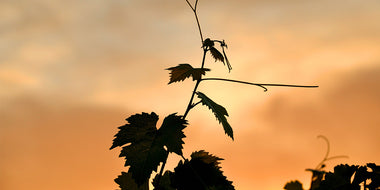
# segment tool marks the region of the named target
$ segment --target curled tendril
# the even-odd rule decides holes
[[[328,138],[322,135],[318,135],[320,136],[317,136],[317,138],[323,138],[321,139],[325,140],[327,147],[326,153],[324,157],[321,162],[317,165],[315,169],[318,170],[320,170],[324,168],[325,166],[325,162],[333,159],[342,158],[347,158],[349,157],[345,155],[341,155],[329,157],[330,149],[330,144],[328,139],[326,139]]]

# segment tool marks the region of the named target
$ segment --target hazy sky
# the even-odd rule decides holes
[[[123,171],[123,158],[118,158],[119,150],[108,151],[118,126],[125,124],[125,119],[132,114],[155,111],[161,118],[176,112],[183,115],[194,85],[191,80],[167,85],[170,73],[164,69],[186,62],[198,68],[202,57],[201,44],[193,13],[184,1],[112,0],[73,1],[29,0],[1,0],[0,8],[0,190],[50,190],[117,189],[113,179]],[[287,181],[299,179],[308,189],[311,175],[304,169],[315,167],[323,158],[326,148],[325,143],[316,137],[321,134],[327,137],[332,145],[330,155],[348,155],[348,159],[333,160],[327,163],[327,170],[339,163],[362,164],[369,162],[380,163],[380,116],[380,0],[312,0],[308,1],[296,0],[269,1],[259,0],[200,0],[198,8],[201,25],[205,37],[225,40],[229,47],[227,52],[233,68],[230,74],[222,64],[207,58],[206,67],[213,69],[208,76],[226,78],[265,83],[282,83],[321,86],[316,89],[305,89],[270,87],[268,93],[257,87],[219,82],[204,81],[198,89],[229,110],[229,121],[235,132],[235,141],[229,140],[209,109],[200,106],[190,112],[188,118],[190,125],[185,130],[186,136],[184,150],[186,158],[194,151],[203,149],[225,159],[222,163],[222,169],[238,190],[249,190],[254,189],[275,190],[282,189]],[[172,154],[167,169],[173,169],[180,158]]]

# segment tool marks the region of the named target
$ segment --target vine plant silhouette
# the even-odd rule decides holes
[[[325,155],[321,162],[313,169],[306,169],[306,171],[312,172],[311,184],[309,190],[372,190],[380,190],[380,166],[373,163],[368,163],[363,166],[356,165],[340,164],[334,167],[334,172],[327,172],[324,170],[325,166],[325,162],[333,159],[342,158],[348,158],[348,156],[342,155],[329,157],[330,149],[330,144],[328,139],[324,136],[321,135],[317,137],[324,139],[327,145],[327,150]],[[304,190],[302,183],[298,180],[294,180],[289,182],[285,184],[284,189],[287,190]]]
[[[201,47],[203,51],[203,56],[200,68],[195,68],[189,64],[179,64],[178,66],[167,68],[170,72],[170,77],[169,84],[183,81],[191,76],[195,84],[189,102],[183,115],[178,115],[174,113],[164,118],[161,127],[157,129],[156,124],[159,118],[155,112],[137,114],[133,115],[126,119],[128,123],[119,127],[119,131],[115,136],[111,149],[118,147],[122,148],[119,157],[126,157],[125,166],[129,166],[128,172],[124,172],[114,180],[122,190],[148,190],[151,176],[153,172],[157,173],[153,180],[153,185],[155,190],[172,190],[176,189],[181,190],[230,190],[234,189],[232,182],[228,180],[223,174],[219,165],[222,159],[203,150],[193,152],[190,156],[190,159],[185,158],[182,151],[185,137],[183,130],[188,124],[186,118],[189,112],[199,104],[206,106],[212,111],[216,118],[222,125],[225,133],[233,140],[234,138],[233,130],[227,120],[228,114],[227,110],[223,107],[198,90],[199,84],[204,81],[213,80],[238,83],[256,86],[260,87],[267,91],[269,86],[299,87],[308,88],[314,88],[319,86],[310,86],[279,84],[262,84],[222,78],[202,78],[211,69],[205,68],[205,59],[209,52],[216,62],[220,62],[224,64],[230,73],[232,67],[226,53],[227,45],[224,40],[217,40],[209,38],[204,39],[197,12],[198,4],[198,0],[192,4],[187,0],[185,0],[188,6],[190,7],[194,14],[201,40]],[[182,157],[174,171],[164,171],[165,166],[169,153],[174,153]],[[159,172],[156,171],[161,164]]]

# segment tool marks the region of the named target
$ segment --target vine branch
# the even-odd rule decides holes
[[[199,78],[196,83],[193,91],[189,102],[185,112],[182,118],[185,119],[190,110],[198,104],[201,102],[199,102],[195,104],[193,104],[193,100],[197,89],[201,81]],[[203,35],[201,29],[200,23],[198,18],[197,11],[198,0],[196,0],[194,7],[191,4],[188,0],[186,0],[187,3],[194,13],[194,15],[196,19],[197,24],[201,40],[202,48],[203,46]],[[157,182],[159,184],[164,170],[167,158],[167,156],[162,166],[161,167]],[[204,67],[206,54],[208,50],[207,48],[203,48],[204,52],[202,60],[202,63],[201,68],[203,69]],[[184,155],[181,155],[183,159],[186,159],[182,156]]]
[[[194,15],[196,19],[197,24],[200,35],[201,41],[202,46],[203,44],[203,36],[200,24],[197,13],[197,10],[198,0],[196,0],[194,7],[191,4],[188,0],[186,0],[187,3],[194,13]]]

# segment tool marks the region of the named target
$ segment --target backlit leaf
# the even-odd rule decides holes
[[[152,183],[154,187],[154,189],[152,190],[176,190],[171,184],[171,179],[173,175],[173,172],[169,171],[167,171],[161,176],[160,180],[158,180],[159,178],[159,174],[157,174],[155,178],[154,178]],[[159,183],[157,182],[159,181]]]
[[[211,109],[219,123],[222,123],[225,133],[233,139],[234,139],[233,135],[233,131],[232,128],[228,122],[226,116],[228,116],[227,110],[222,106],[216,103],[209,98],[204,94],[201,92],[196,92],[197,96],[201,99],[201,103]]]
[[[219,61],[218,60],[224,63],[224,58],[223,54],[218,51],[215,47],[210,47],[210,49],[209,49],[211,53],[211,54],[215,59],[215,61]]]
[[[197,80],[201,79],[201,75],[205,75],[206,71],[210,71],[210,69],[206,68],[194,68],[189,64],[179,64],[178,66],[169,68],[166,70],[170,70],[170,79],[169,84],[174,82],[178,82],[182,81],[191,76],[194,79],[192,80]]]
[[[186,127],[187,123],[187,121],[183,119],[182,120],[182,116],[176,116],[175,114],[171,114],[165,118],[162,124],[162,125],[158,131],[160,141],[162,141],[161,143],[166,146],[169,152],[173,152],[179,155],[182,155],[182,144],[184,144],[182,138],[186,137],[183,132],[182,130]]]
[[[207,190],[211,189],[220,190],[234,190],[234,186],[233,186],[231,181],[227,180],[227,179],[223,174],[219,165],[219,160],[224,160],[205,152],[204,150],[195,152],[191,156],[191,160],[180,161],[178,165],[174,170],[171,180],[172,186],[179,190]]]
[[[158,115],[157,115],[153,112],[150,114],[145,113],[139,114],[137,114],[133,115],[126,119],[126,120],[129,124],[124,125],[119,127],[119,131],[115,136],[112,147],[109,149],[112,149],[118,146],[122,146],[128,143],[134,142],[138,142],[143,140],[150,134],[156,130],[155,126],[158,120]]]
[[[360,189],[369,190],[378,190],[380,187],[380,166],[373,164],[368,163],[367,166],[350,165],[346,164],[342,164],[335,166],[333,172],[327,172],[319,170],[307,169],[307,171],[313,171],[313,177],[310,189],[313,190],[362,190]],[[314,179],[317,175],[319,179],[320,179],[318,183],[314,183]],[[373,171],[369,171],[370,168]]]
[[[120,127],[119,126],[119,131],[115,136],[112,147],[110,149],[120,146],[122,149],[119,157],[126,157],[125,166],[130,166],[128,172],[131,173],[132,177],[138,185],[142,185],[149,179],[152,172],[156,171],[161,162],[165,161],[168,155],[168,152],[174,152],[182,156],[182,146],[183,142],[182,140],[185,136],[182,131],[186,127],[187,121],[182,119],[182,117],[172,114],[166,117],[160,130],[157,130],[156,125],[159,116],[152,112],[151,114],[145,113],[132,115],[127,119],[128,123]],[[167,146],[167,150],[163,148]]]
[[[119,131],[116,135],[111,149],[115,147],[119,146],[123,146],[120,154],[119,157],[126,157],[125,166],[130,166],[128,171],[132,176],[135,181],[138,185],[142,185],[149,179],[152,172],[157,170],[158,165],[162,162],[166,160],[167,156],[166,150],[164,149],[163,145],[157,143],[157,131],[156,124],[158,120],[158,116],[153,112],[150,114],[146,113],[138,114],[133,115],[126,119],[129,123],[119,127]],[[125,146],[122,145],[128,144]]]
[[[205,163],[213,165],[215,167],[219,168],[220,160],[224,160],[224,159],[217,157],[203,150],[201,150],[199,151],[194,152],[191,154],[191,158],[194,160],[200,160]]]
[[[367,172],[367,175],[371,182],[368,186],[370,190],[373,189],[380,189],[380,165],[376,165],[375,163],[368,163],[367,166],[369,168],[373,171],[371,172]]]
[[[137,185],[133,179],[131,173],[122,172],[122,175],[118,176],[114,181],[118,184],[121,189],[122,190],[149,190],[149,183],[147,180],[143,185],[139,186]]]
[[[324,179],[316,189],[317,190],[321,190],[330,189],[334,190],[347,189],[355,189],[359,190],[360,186],[358,184],[352,185],[351,182],[352,177],[358,168],[358,166],[352,165],[351,166],[346,164],[345,165],[341,164],[334,167],[334,172],[329,172],[325,174],[325,178]]]
[[[301,183],[297,180],[293,181],[291,181],[287,183],[284,187],[285,190],[303,190],[303,188],[302,183]]]

